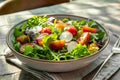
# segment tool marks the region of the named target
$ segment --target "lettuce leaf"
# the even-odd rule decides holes
[[[79,58],[84,57],[90,55],[90,53],[86,45],[84,45],[78,44],[76,48],[74,48],[72,52],[70,54],[76,58]]]

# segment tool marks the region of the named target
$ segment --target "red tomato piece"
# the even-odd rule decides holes
[[[88,26],[83,26],[82,28],[83,32],[87,32],[96,33],[97,31],[97,29],[96,28],[86,27]]]
[[[28,42],[29,42],[29,37],[27,35],[23,35],[19,37],[16,39],[16,40],[22,44]]]
[[[77,29],[76,28],[72,26],[73,27],[71,27],[66,31],[70,31],[68,32],[72,33],[73,36],[76,36],[77,34]]]
[[[51,34],[52,33],[50,29],[51,28],[45,27],[47,28],[43,28],[41,31],[41,33],[46,33]]]
[[[52,50],[59,50],[63,48],[65,44],[65,40],[57,40],[50,42],[50,44],[49,45]]]
[[[84,32],[77,41],[81,44],[83,45],[88,43],[90,40],[90,33],[88,32]]]

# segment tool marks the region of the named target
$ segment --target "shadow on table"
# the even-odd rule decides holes
[[[27,72],[22,70],[19,76],[19,79],[17,80],[40,80],[31,74]]]
[[[63,7],[62,5],[63,9],[61,7],[61,10],[58,9],[58,11],[65,12],[65,10],[68,10],[74,13],[71,13],[75,15],[83,16],[97,20],[101,22],[107,26],[104,26],[110,29],[110,30],[114,30],[119,32],[120,31],[119,28],[120,22],[118,16],[120,16],[119,13],[120,9],[120,5],[116,3],[114,4],[110,4],[104,5],[106,4],[91,3],[86,2],[88,3],[81,3],[77,2],[79,3],[75,2],[77,3],[73,3],[68,7],[67,8],[64,4]],[[72,6],[75,8],[71,9],[69,8],[72,8]]]

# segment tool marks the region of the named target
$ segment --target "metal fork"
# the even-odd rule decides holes
[[[111,57],[114,53],[120,53],[120,36],[119,36],[117,41],[115,43],[111,51],[111,52],[101,65],[96,73],[91,80],[94,80],[97,76],[103,67]]]

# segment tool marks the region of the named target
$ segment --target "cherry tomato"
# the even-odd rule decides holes
[[[60,20],[57,20],[57,23],[64,23]]]
[[[43,28],[41,31],[41,33],[46,33],[51,34],[52,33],[50,29],[51,28],[45,27],[47,28]]]
[[[49,45],[52,50],[59,50],[63,48],[65,44],[65,40],[57,40],[50,42],[50,44]]]
[[[39,46],[43,46],[43,41],[42,40],[45,35],[48,35],[48,33],[44,33],[40,34],[40,35],[37,39],[37,44],[38,42]]]
[[[90,40],[90,33],[88,32],[84,32],[77,41],[81,44],[83,45],[88,43]]]
[[[68,32],[72,33],[73,36],[76,36],[77,34],[77,29],[75,27],[71,27],[66,31],[70,31]]]
[[[43,42],[42,39],[38,39],[37,41],[39,45],[39,46],[43,46]]]
[[[62,29],[66,26],[62,23],[59,23],[54,26],[57,28]]]
[[[22,44],[25,43],[29,42],[29,37],[27,35],[23,35],[19,37],[16,39],[16,40]]]
[[[88,26],[83,26],[82,28],[83,32],[89,32],[96,33],[97,31],[97,29],[96,28],[86,27]]]

